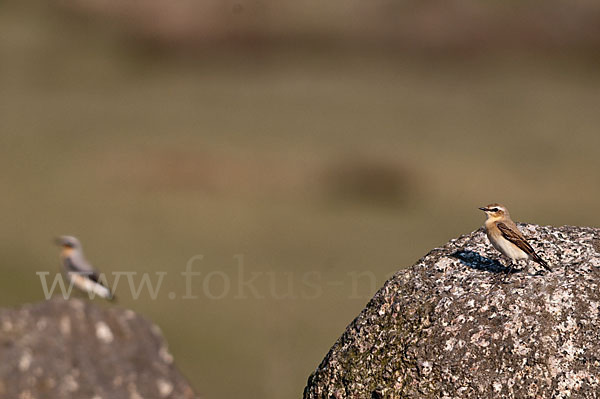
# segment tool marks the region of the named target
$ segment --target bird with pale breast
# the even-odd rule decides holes
[[[535,251],[512,220],[506,207],[497,203],[478,208],[486,213],[487,218],[484,224],[487,236],[493,247],[505,256],[511,259],[511,266],[508,274],[512,272],[514,265],[514,261],[523,260],[532,260],[544,267],[547,271],[553,271],[550,267]]]
[[[68,279],[74,286],[83,291],[94,294],[106,299],[111,300],[115,299],[114,294],[100,280],[98,271],[88,262],[83,253],[82,246],[78,239],[72,236],[61,236],[56,239],[56,244],[61,247],[60,257],[63,267]]]

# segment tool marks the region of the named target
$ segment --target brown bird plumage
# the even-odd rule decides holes
[[[479,208],[486,213],[487,217],[485,224],[486,233],[492,245],[500,252],[509,258],[513,261],[523,259],[531,259],[542,266],[549,271],[552,271],[549,265],[538,255],[525,238],[511,218],[507,208],[500,204],[496,203]]]

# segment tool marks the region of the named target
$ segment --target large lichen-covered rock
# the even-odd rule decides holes
[[[482,229],[453,240],[441,248],[434,249],[411,268],[396,273],[378,292],[335,344],[309,380],[303,398],[599,398],[600,391],[600,229],[564,226],[559,228],[520,224],[521,229],[537,251],[553,268],[552,273],[544,273],[532,262],[525,270],[505,275],[507,262],[490,245]]]
[[[186,399],[195,398],[191,388],[175,367],[160,331],[157,327],[132,311],[115,307],[102,308],[87,301],[55,299],[36,304],[24,306],[18,309],[0,309],[0,398],[31,399],[165,399],[169,398]]]

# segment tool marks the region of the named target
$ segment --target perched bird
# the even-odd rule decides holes
[[[493,247],[505,256],[511,259],[512,262],[524,259],[531,259],[542,266],[549,271],[552,271],[549,265],[538,255],[527,241],[516,225],[511,219],[507,208],[500,204],[495,203],[479,208],[486,213],[487,218],[484,224],[487,236]],[[510,273],[515,264],[511,262]]]
[[[105,299],[112,300],[115,298],[111,291],[100,281],[98,273],[94,268],[87,260],[84,255],[81,244],[77,238],[70,236],[61,236],[56,239],[56,243],[62,248],[60,255],[63,267],[70,282],[79,289],[86,292],[95,294]]]

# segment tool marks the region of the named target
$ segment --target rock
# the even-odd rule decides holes
[[[53,299],[37,304],[24,306],[18,309],[0,309],[0,398],[39,399],[68,399],[72,398],[101,399],[157,399],[174,398],[181,399],[196,398],[190,386],[175,367],[159,328],[132,311],[114,307],[102,308],[90,302],[77,299]]]
[[[559,228],[520,224],[521,229],[536,250],[553,268],[553,273],[544,273],[532,262],[522,271],[505,276],[507,260],[491,247],[482,229],[450,241],[445,246],[433,250],[409,269],[400,271],[387,281],[334,345],[317,369],[309,378],[303,398],[598,398],[600,392],[600,229],[567,226]]]

